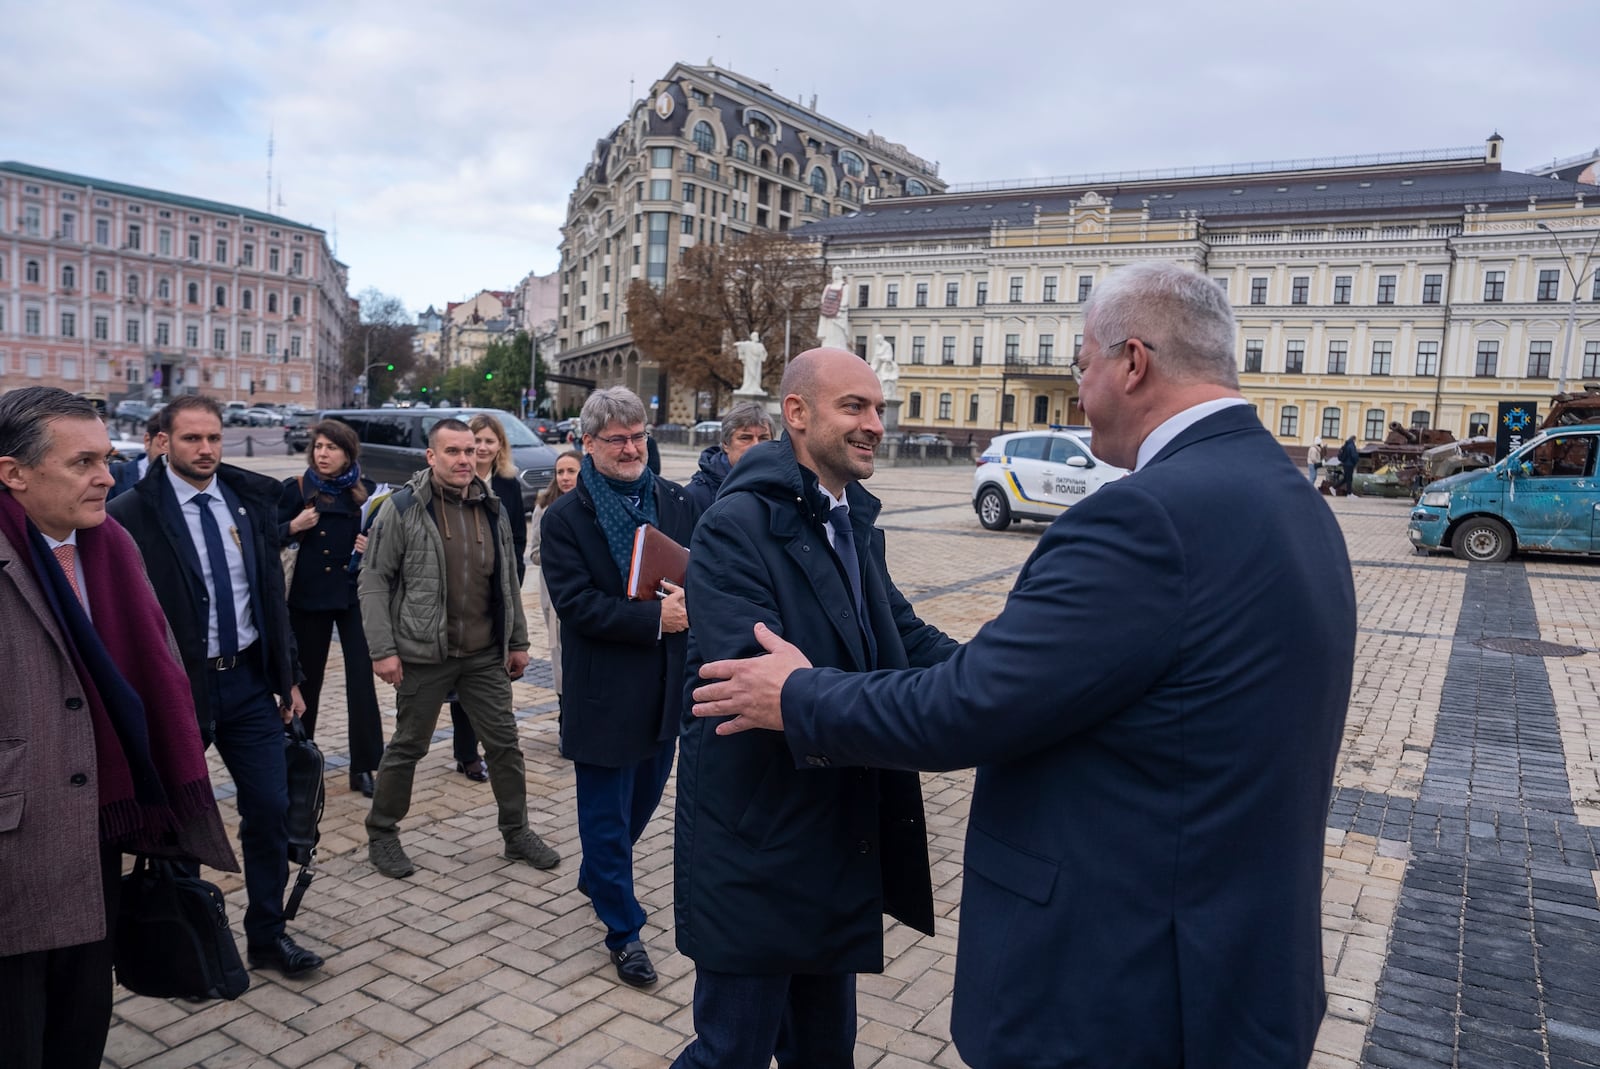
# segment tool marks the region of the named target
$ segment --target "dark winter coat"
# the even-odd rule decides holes
[[[587,487],[580,481],[574,490],[561,496],[543,512],[541,532],[541,565],[560,624],[563,689],[561,695],[561,753],[571,761],[619,769],[653,756],[660,744],[677,735],[687,633],[660,634],[660,602],[627,600],[624,578],[611,554]],[[660,531],[687,547],[699,512],[681,486],[658,477],[653,481]]]
[[[685,490],[694,501],[702,513],[710,507],[731,469],[731,464],[721,444],[715,444],[703,450],[700,456],[698,469],[685,485]]]
[[[933,913],[920,783],[917,774],[852,767],[797,767],[781,734],[757,730],[723,738],[714,734],[715,722],[684,716],[678,770],[675,908],[678,947],[702,968],[739,974],[881,972],[883,912],[931,934]],[[691,690],[701,662],[758,654],[751,628],[758,620],[800,648],[814,664],[863,671],[871,668],[847,581],[825,534],[826,504],[813,473],[797,464],[791,445],[786,441],[759,444],[743,455],[694,533],[687,586],[691,634],[685,691]],[[864,595],[882,669],[933,665],[953,654],[957,643],[918,618],[887,575],[883,535],[874,525],[880,502],[854,483],[845,491],[863,572]]]
[[[298,559],[288,591],[288,602],[295,610],[335,612],[358,606],[357,572],[350,569],[355,540],[360,531],[362,507],[356,503],[352,491],[347,490],[331,499],[317,495],[315,489],[301,476],[285,480],[278,504],[277,518],[279,539],[286,546],[291,539],[299,541]],[[317,501],[318,521],[315,526],[297,535],[290,535],[289,524],[311,499]],[[369,497],[377,487],[372,481],[362,479]]]
[[[208,744],[214,739],[215,711],[211,708],[206,668],[209,610],[205,600],[207,593],[198,555],[168,479],[165,458],[157,458],[134,489],[111,502],[106,510],[128,530],[143,556],[150,581],[172,629],[193,692],[196,714],[203,740]],[[238,525],[250,587],[250,602],[269,686],[281,703],[288,703],[291,688],[301,679],[288,618],[276,517],[281,488],[277,480],[223,463],[217,467],[216,479],[237,504],[229,502],[230,511],[240,514]]]

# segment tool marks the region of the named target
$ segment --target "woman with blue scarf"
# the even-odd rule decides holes
[[[304,475],[286,480],[277,517],[284,546],[298,542],[298,560],[288,592],[289,616],[305,680],[299,685],[307,709],[301,718],[308,734],[314,734],[323,679],[334,627],[338,629],[345,664],[351,789],[372,797],[373,777],[384,747],[378,703],[358,599],[355,555],[365,551],[366,538],[361,532],[362,507],[376,486],[360,476],[358,436],[347,424],[329,418],[310,427],[310,464]]]

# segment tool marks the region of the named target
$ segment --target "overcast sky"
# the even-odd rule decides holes
[[[949,183],[1476,145],[1497,129],[1506,139],[1506,167],[1519,170],[1600,145],[1594,109],[1600,2],[1556,0],[1522,9],[1474,0],[1322,3],[1148,0],[1140,4],[934,0],[913,4],[458,0],[454,3],[195,0],[58,0],[8,4],[0,52],[0,157],[265,210],[268,129],[275,131],[274,211],[334,233],[355,292],[373,285],[419,310],[555,269],[567,197],[595,145],[677,60],[730,67],[790,98],[818,96],[818,111],[861,132],[872,129],[931,161]]]

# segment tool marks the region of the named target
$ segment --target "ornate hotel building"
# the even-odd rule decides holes
[[[223,400],[336,406],[345,395],[340,358],[344,333],[355,312],[347,291],[346,266],[334,259],[322,230],[251,209],[11,162],[0,163],[0,390],[36,383],[107,396],[110,402],[202,392]]]
[[[880,196],[915,196],[943,191],[937,166],[874,133],[860,134],[816,112],[814,96],[809,106],[778,96],[769,86],[716,66],[677,64],[634,105],[627,119],[599,141],[570,198],[566,224],[562,227],[558,336],[560,375],[603,385],[625,384],[648,402],[658,397],[654,421],[692,419],[692,396],[663,383],[648,357],[632,344],[625,304],[627,285],[636,278],[664,287],[687,248],[760,229],[783,231],[853,212]],[[581,401],[582,391],[568,386],[562,407]]]
[[[1600,186],[1502,169],[1498,134],[1480,148],[972,186],[925,198],[873,202],[801,230],[849,280],[851,333],[863,355],[879,333],[893,345],[899,369],[900,427],[981,441],[993,433],[1083,421],[1069,365],[1084,332],[1083,305],[1097,282],[1119,266],[1149,260],[1178,262],[1210,277],[1227,292],[1239,320],[1238,357],[1243,390],[1268,428],[1291,450],[1321,438],[1381,438],[1390,422],[1446,428],[1458,436],[1485,433],[1500,400],[1545,406],[1564,372],[1572,385],[1600,377],[1600,285],[1584,255],[1600,234]],[[1565,335],[1569,311],[1575,313],[1570,349]]]

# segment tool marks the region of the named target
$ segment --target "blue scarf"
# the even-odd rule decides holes
[[[591,456],[585,455],[581,463],[580,476],[594,504],[598,521],[607,540],[608,547],[621,575],[625,581],[631,567],[633,546],[636,530],[640,524],[658,525],[658,514],[653,487],[654,475],[646,465],[639,478],[630,482],[615,480],[601,474],[595,467]]]
[[[306,483],[310,484],[316,492],[335,497],[352,488],[361,478],[359,463],[352,462],[343,473],[329,480],[322,479],[313,467],[308,467],[304,477]]]

